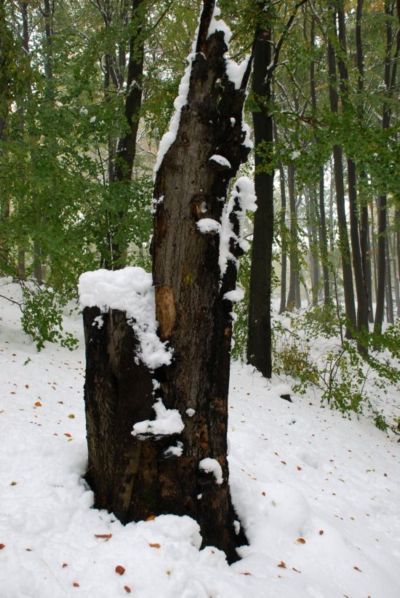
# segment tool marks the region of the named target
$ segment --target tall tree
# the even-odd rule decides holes
[[[386,41],[384,65],[384,79],[385,91],[383,104],[382,121],[382,128],[384,132],[389,129],[392,115],[392,99],[395,88],[397,76],[398,61],[400,56],[400,9],[399,2],[394,2],[391,0],[385,0],[386,32]],[[385,293],[387,269],[386,263],[387,255],[386,249],[387,245],[386,239],[387,231],[387,193],[381,193],[377,199],[378,213],[378,239],[377,262],[377,284],[376,307],[374,329],[374,334],[381,335],[384,313]],[[393,22],[395,3],[396,5],[398,25],[396,34],[394,34],[393,27]]]
[[[365,335],[368,331],[368,291],[361,253],[361,248],[359,234],[360,227],[359,225],[357,193],[357,172],[355,160],[353,156],[347,155],[347,164],[348,194],[349,200],[351,251],[357,300],[357,330]],[[349,78],[347,63],[347,41],[345,15],[343,1],[339,0],[337,4],[338,36],[338,64],[340,79],[340,91],[343,111],[345,119],[349,122],[352,116],[352,108],[350,99]],[[367,349],[361,337],[358,338],[358,348],[362,353],[366,353]]]
[[[339,232],[340,247],[343,277],[343,284],[346,316],[348,321],[347,334],[351,336],[351,331],[356,329],[356,316],[354,298],[354,292],[351,262],[351,257],[347,227],[347,221],[345,207],[345,195],[343,175],[343,148],[335,142],[333,149],[334,173]],[[337,36],[335,3],[331,3],[330,10],[330,23],[328,29],[328,48],[327,53],[329,81],[329,97],[331,110],[334,115],[338,115],[339,111],[339,98],[337,86],[337,75],[334,42]]]
[[[255,108],[253,112],[253,120],[255,147],[255,184],[258,206],[254,219],[254,227],[250,279],[247,358],[248,362],[253,365],[266,377],[272,376],[271,307],[273,226],[274,217],[273,190],[274,171],[272,163],[273,129],[273,120],[271,111],[273,75],[278,65],[281,49],[294,23],[297,11],[308,0],[301,0],[295,4],[278,40],[274,45],[272,33],[271,18],[274,8],[271,0],[255,0],[257,14],[255,34],[253,45],[254,63],[252,91]]]
[[[113,511],[123,521],[148,517],[160,513],[189,514],[199,522],[204,540],[226,551],[230,561],[236,558],[235,546],[245,538],[235,534],[233,508],[230,500],[227,455],[227,404],[232,317],[232,301],[235,297],[236,261],[242,252],[241,227],[244,206],[242,200],[249,183],[239,179],[231,199],[225,207],[221,199],[226,197],[229,182],[247,156],[249,150],[242,127],[242,112],[250,66],[250,60],[241,79],[230,80],[227,69],[225,27],[216,17],[214,0],[204,0],[197,37],[182,84],[170,130],[161,142],[154,194],[156,208],[153,244],[153,278],[155,289],[155,308],[161,342],[168,342],[173,352],[172,362],[150,371],[149,364],[134,363],[133,352],[141,342],[126,322],[126,314],[115,310],[103,315],[104,324],[100,329],[92,324],[100,314],[98,307],[86,308],[84,313],[87,360],[85,392],[89,453],[88,480],[94,490],[96,505]],[[145,432],[156,424],[150,417],[154,406],[157,414],[166,409],[183,423],[178,429],[156,435]],[[154,403],[152,383],[156,389],[158,402]],[[137,433],[131,437],[133,425]]]

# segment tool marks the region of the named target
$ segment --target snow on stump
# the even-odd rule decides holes
[[[163,454],[177,439],[183,425],[179,412],[167,409],[156,401],[154,393],[157,384],[153,379],[155,370],[171,363],[172,353],[158,337],[152,276],[140,268],[130,268],[114,271],[100,270],[85,273],[80,277],[79,288],[80,300],[83,310],[86,350],[85,402],[88,445],[88,464],[87,479],[95,495],[95,506],[112,511],[123,522],[147,517],[157,511],[150,497],[159,495],[159,487],[146,474],[146,467],[142,466],[143,462],[157,461]],[[144,433],[135,435],[133,431],[139,429]],[[157,443],[153,442],[153,435],[157,436]]]

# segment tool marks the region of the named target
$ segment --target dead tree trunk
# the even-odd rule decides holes
[[[235,548],[246,540],[243,534],[236,535],[234,528],[235,517],[230,497],[227,455],[227,406],[231,328],[232,295],[226,295],[236,285],[236,260],[242,252],[243,244],[240,240],[240,220],[242,184],[238,183],[228,211],[222,199],[226,198],[228,184],[249,152],[242,127],[242,112],[250,65],[240,82],[231,82],[227,75],[225,53],[227,49],[223,31],[212,21],[215,0],[204,0],[196,46],[180,88],[179,109],[172,122],[171,130],[161,143],[165,151],[157,172],[154,195],[157,206],[154,223],[153,254],[153,281],[155,289],[155,308],[161,342],[167,341],[173,352],[172,363],[151,371],[144,365],[135,364],[132,353],[138,349],[138,341],[126,323],[125,314],[114,311],[107,313],[102,328],[95,325],[99,310],[94,307],[85,309],[87,368],[85,391],[89,453],[88,480],[95,493],[97,507],[114,511],[122,521],[141,519],[164,513],[187,514],[198,520],[205,544],[212,544],[225,551],[230,561],[237,559]],[[163,408],[177,411],[184,425],[179,431],[161,434],[139,433],[144,420],[151,420],[155,396],[162,401]],[[227,222],[231,233],[225,253],[219,249],[225,238]],[[135,435],[131,434],[133,425],[142,422]]]

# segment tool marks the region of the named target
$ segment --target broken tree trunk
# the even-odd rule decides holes
[[[153,250],[153,275],[156,315],[160,340],[168,343],[173,356],[171,363],[153,369],[133,358],[141,351],[137,336],[126,322],[126,314],[114,310],[104,314],[101,328],[96,325],[100,310],[94,306],[84,309],[87,363],[85,393],[89,454],[88,481],[94,491],[96,506],[113,511],[124,522],[166,513],[191,516],[199,522],[204,544],[212,544],[225,551],[230,561],[237,559],[236,547],[246,541],[243,533],[235,534],[235,516],[230,497],[227,455],[227,408],[232,317],[232,302],[238,294],[225,295],[236,288],[236,259],[243,253],[244,243],[239,236],[243,214],[242,194],[249,194],[246,181],[238,182],[230,203],[224,204],[229,182],[249,153],[242,127],[242,112],[250,66],[245,67],[241,81],[231,81],[227,74],[225,26],[214,17],[214,0],[204,0],[195,48],[181,84],[177,110],[169,132],[162,140],[154,193],[155,207]],[[158,417],[159,408],[180,418],[184,427],[162,433],[152,432],[154,408]]]

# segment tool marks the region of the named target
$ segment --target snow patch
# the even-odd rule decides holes
[[[150,435],[169,435],[181,433],[184,428],[184,424],[178,410],[174,409],[167,409],[163,404],[161,399],[157,399],[153,407],[157,417],[153,420],[144,420],[135,424],[133,427],[132,436]]]
[[[230,41],[232,36],[232,32],[228,26],[223,20],[219,18],[221,11],[219,7],[216,4],[215,6],[210,24],[207,37],[209,37],[213,34],[217,32],[222,32],[224,36],[225,43],[228,45]]]
[[[218,164],[223,167],[229,168],[230,169],[232,167],[231,164],[228,159],[223,156],[218,154],[213,154],[209,159],[209,161],[212,161]]]
[[[215,219],[207,218],[203,218],[196,222],[197,229],[203,234],[214,233],[216,234],[220,232],[221,228],[221,224],[217,221]]]
[[[193,415],[197,412],[192,408],[188,408],[186,411],[186,413],[188,416],[189,417],[193,417]]]
[[[216,482],[219,485],[223,483],[223,477],[222,470],[221,466],[217,460],[212,458],[204,458],[199,463],[199,469],[207,473],[213,474]]]
[[[107,313],[109,309],[113,309],[125,312],[128,322],[134,330],[138,338],[140,345],[137,357],[152,370],[171,363],[172,353],[167,347],[165,343],[161,342],[156,332],[158,324],[155,318],[155,309],[154,288],[152,284],[152,275],[139,267],[128,267],[114,271],[102,269],[82,274],[79,280],[79,294],[81,307],[92,307],[97,306],[102,312]]]
[[[103,327],[104,323],[104,319],[102,315],[95,317],[92,324],[92,326],[97,326],[98,329],[100,329]]]
[[[243,79],[245,73],[251,56],[248,56],[239,63],[237,63],[233,60],[229,58],[226,58],[226,71],[228,78],[234,85],[235,89],[240,89]]]
[[[164,456],[167,457],[174,457],[172,456],[180,457],[183,453],[183,443],[179,441],[176,444],[169,447],[164,451]]]
[[[243,300],[245,294],[243,289],[238,287],[235,289],[225,293],[223,297],[223,299],[229,300],[230,301],[234,303],[239,302]]]

